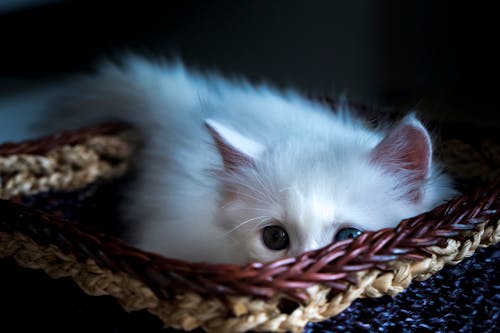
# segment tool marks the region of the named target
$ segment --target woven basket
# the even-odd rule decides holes
[[[60,206],[45,207],[43,211],[29,204],[30,199],[43,193],[45,202],[57,201],[59,193],[80,193],[70,205],[76,206],[85,198],[92,197],[96,188],[113,180],[125,178],[136,145],[127,127],[115,124],[107,124],[90,128],[65,132],[47,138],[0,146],[0,258],[13,257],[20,266],[43,270],[53,278],[70,277],[89,295],[111,295],[128,311],[147,310],[162,320],[165,326],[190,330],[200,327],[213,332],[258,331],[301,331],[308,321],[318,322],[340,313],[357,298],[399,294],[414,280],[425,280],[448,264],[456,264],[474,253],[475,249],[497,243],[500,239],[500,183],[497,179],[500,173],[500,147],[495,139],[463,139],[455,132],[439,145],[439,152],[452,175],[459,179],[461,184],[477,184],[475,189],[467,188],[465,194],[448,203],[420,216],[403,221],[395,228],[363,233],[359,238],[342,241],[318,250],[268,263],[254,263],[246,265],[189,263],[142,251],[119,240],[99,226],[81,223],[76,215],[69,219]]]

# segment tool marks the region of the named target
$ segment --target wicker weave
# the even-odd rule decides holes
[[[378,297],[385,294],[394,295],[405,289],[413,279],[425,279],[447,264],[455,264],[473,253],[477,247],[495,244],[500,240],[500,186],[498,182],[490,181],[447,204],[414,218],[403,221],[397,228],[365,233],[357,239],[339,242],[318,250],[264,264],[256,263],[243,266],[188,263],[141,251],[111,236],[84,225],[60,220],[53,215],[40,212],[16,203],[19,196],[50,190],[75,190],[98,180],[121,176],[127,167],[134,150],[134,141],[129,141],[124,126],[107,125],[84,130],[62,133],[52,137],[34,141],[0,146],[0,197],[7,200],[0,201],[0,257],[14,257],[20,265],[44,270],[52,277],[71,276],[89,295],[112,295],[128,310],[146,309],[163,320],[165,325],[189,330],[198,327],[211,331],[300,331],[308,321],[319,321],[339,313],[358,297]],[[482,157],[493,160],[492,167],[486,169],[484,161],[460,165],[459,144],[455,142],[441,148],[457,166],[455,170],[487,180],[494,179],[499,171],[495,143],[483,144],[484,151],[470,159],[479,161]]]

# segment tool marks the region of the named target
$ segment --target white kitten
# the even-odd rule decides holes
[[[432,146],[427,131],[412,113],[387,132],[369,129],[347,110],[331,111],[327,106],[310,101],[291,91],[281,92],[267,86],[254,86],[245,81],[229,81],[215,74],[192,72],[179,63],[156,64],[141,58],[129,57],[120,65],[105,64],[96,75],[78,80],[77,84],[69,87],[64,107],[73,122],[119,119],[133,124],[143,133],[145,144],[138,157],[138,179],[128,193],[129,200],[123,207],[123,215],[133,225],[129,240],[139,247],[171,257],[192,261],[244,263],[252,260],[267,261],[284,256],[292,256],[327,245],[336,239],[356,236],[359,230],[372,230],[396,226],[400,220],[427,211],[449,199],[454,193],[447,177],[438,172],[432,159]]]

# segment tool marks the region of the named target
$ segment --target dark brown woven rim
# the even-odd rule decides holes
[[[100,125],[71,131],[71,130],[59,132],[49,136],[40,139],[28,140],[18,143],[6,143],[0,144],[0,156],[7,156],[17,154],[37,154],[42,155],[57,147],[65,145],[74,145],[84,141],[89,138],[99,135],[103,135],[117,133],[129,127],[124,124],[118,123],[106,123]]]
[[[476,228],[480,224],[500,218],[500,182],[496,181],[484,186],[420,216],[403,221],[398,227],[372,232],[366,232],[356,239],[338,242],[321,249],[302,254],[301,256],[281,259],[270,263],[254,263],[246,265],[190,263],[172,259],[139,250],[117,239],[89,227],[58,219],[51,215],[39,212],[9,201],[0,200],[0,229],[11,233],[22,232],[40,244],[53,244],[66,253],[71,253],[83,262],[90,258],[103,268],[107,268],[114,272],[124,272],[144,282],[161,298],[166,299],[175,295],[177,290],[190,290],[203,295],[210,295],[222,298],[228,295],[251,296],[266,298],[281,295],[300,302],[307,301],[308,297],[305,288],[321,283],[337,291],[344,291],[350,283],[357,283],[353,273],[374,268],[385,271],[393,260],[416,260],[425,258],[433,254],[426,248],[435,245],[444,247],[448,238],[464,239],[463,233]],[[123,129],[123,125],[105,125],[80,131],[72,131],[36,141],[0,146],[0,155],[27,153],[43,153],[59,145],[75,144],[95,134],[116,133]]]

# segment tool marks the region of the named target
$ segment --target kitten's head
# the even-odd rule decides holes
[[[446,180],[432,170],[432,147],[427,131],[413,115],[409,115],[384,136],[370,143],[358,135],[339,137],[334,135],[328,138],[307,135],[287,138],[271,145],[262,144],[240,134],[233,129],[211,120],[205,124],[214,139],[225,169],[218,174],[222,183],[220,206],[216,219],[239,253],[234,256],[247,261],[269,261],[285,256],[293,256],[325,246],[334,241],[358,236],[363,231],[396,226],[399,221],[431,209],[451,193],[439,190],[446,187]]]

